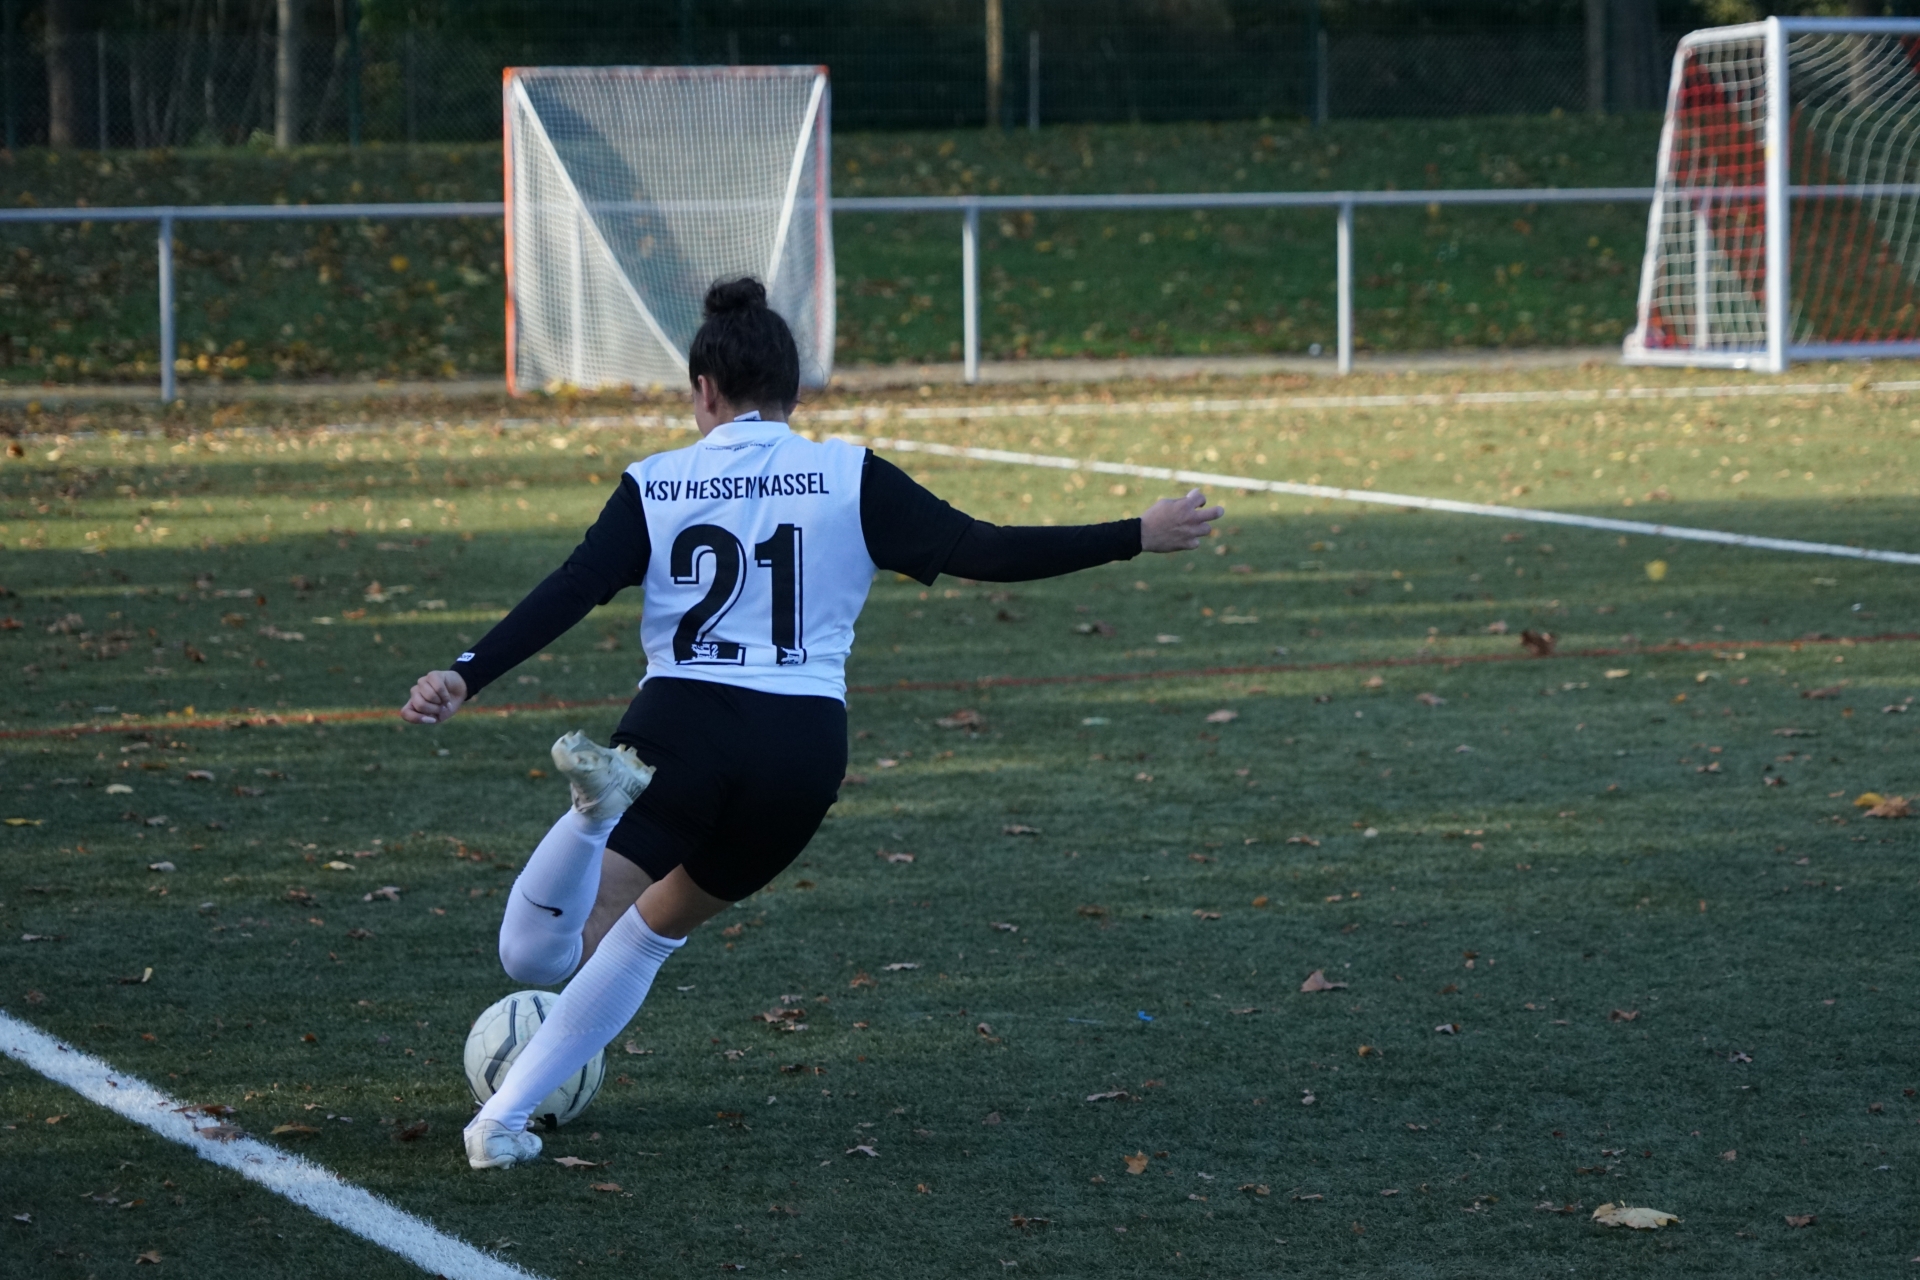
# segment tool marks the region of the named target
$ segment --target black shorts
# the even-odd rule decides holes
[[[658,880],[682,865],[697,886],[718,898],[737,902],[768,884],[809,843],[837,796],[847,765],[847,724],[845,704],[828,697],[770,694],[700,680],[656,677],[645,681],[610,741],[629,747],[657,771],[651,784],[620,820],[606,845]]]

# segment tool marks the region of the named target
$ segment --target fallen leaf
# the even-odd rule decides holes
[[[611,1182],[597,1182],[589,1185],[591,1190],[604,1193],[619,1193],[622,1189],[619,1183]]]
[[[1844,691],[1844,685],[1835,685],[1803,691],[1801,695],[1803,699],[1820,700],[1833,699],[1839,697]]]
[[[1296,1202],[1312,1202],[1325,1200],[1325,1195],[1321,1193],[1297,1194],[1291,1195],[1291,1199]]]
[[[1239,1185],[1236,1189],[1240,1191],[1263,1197],[1270,1195],[1270,1187],[1265,1184],[1248,1183]]]
[[[105,793],[109,795],[121,795],[132,794],[133,788],[125,784],[115,783],[110,785],[105,789]]]
[[[1137,1175],[1144,1173],[1148,1166],[1149,1158],[1142,1150],[1123,1158],[1127,1173]]]
[[[1012,824],[1003,827],[1003,834],[1010,836],[1037,836],[1043,833],[1038,828],[1022,824]]]
[[[1639,1230],[1652,1230],[1671,1223],[1678,1223],[1680,1219],[1669,1213],[1649,1208],[1628,1206],[1609,1202],[1598,1207],[1594,1212],[1591,1220],[1605,1226],[1622,1226]]]
[[[185,776],[190,781],[201,781],[210,782],[215,780],[215,776],[212,771],[203,769],[190,770]]]
[[[1910,804],[1907,798],[1895,795],[1868,809],[1864,816],[1871,818],[1890,819],[1912,817]]]
[[[1720,1158],[1724,1161],[1729,1162],[1733,1162],[1737,1160],[1737,1150],[1730,1149],[1720,1154]]]
[[[159,1265],[162,1260],[162,1254],[157,1250],[149,1250],[136,1254],[135,1265]]]
[[[1536,656],[1543,657],[1552,655],[1555,651],[1555,638],[1552,633],[1538,632],[1528,629],[1522,631],[1521,640],[1523,647]]]
[[[1127,1100],[1133,1096],[1125,1089],[1118,1089],[1109,1091],[1086,1095],[1086,1102],[1094,1102],[1114,1100]]]
[[[1504,620],[1498,620],[1486,626],[1484,630],[1487,634],[1500,635],[1508,634],[1509,626]]]
[[[389,901],[398,902],[400,891],[397,885],[385,885],[362,896],[364,902],[370,902],[377,898],[381,898]]]
[[[991,922],[991,927],[997,931],[1008,933],[1017,933],[1019,928],[1017,925],[1005,922]]]
[[[1205,723],[1216,724],[1229,723],[1238,719],[1239,713],[1235,710],[1223,708],[1209,713],[1205,718]]]
[[[1417,701],[1428,706],[1438,707],[1446,703],[1446,699],[1431,692],[1423,692],[1415,696]]]
[[[1628,1022],[1636,1020],[1641,1015],[1639,1010],[1629,1010],[1613,1009],[1609,1015],[1609,1021],[1616,1022]]]
[[[1381,1056],[1381,1050],[1374,1046],[1367,1044],[1362,1044],[1358,1046],[1357,1054],[1361,1057],[1376,1057]]]
[[[1459,1023],[1449,1022],[1440,1024],[1434,1027],[1435,1032],[1441,1034],[1453,1035],[1458,1034],[1461,1028]]]
[[[1222,918],[1221,912],[1210,912],[1203,909],[1196,909],[1191,913],[1195,918],[1203,920],[1218,920]]]
[[[196,1129],[195,1132],[198,1136],[212,1140],[223,1142],[229,1142],[245,1135],[243,1130],[236,1126],[223,1123]]]
[[[1023,1230],[1036,1227],[1043,1227],[1050,1224],[1050,1219],[1038,1217],[1029,1217],[1022,1215],[1016,1214],[1011,1216],[1011,1225],[1017,1229]]]
[[[45,820],[15,817],[4,818],[4,825],[17,827],[26,826],[40,826]]]
[[[1610,680],[1628,678],[1631,674],[1631,670],[1624,668],[1606,669],[1603,673],[1605,678]]]
[[[1793,1228],[1805,1228],[1815,1224],[1817,1220],[1817,1215],[1811,1214],[1803,1215],[1783,1215],[1786,1223]]]
[[[951,729],[956,728],[966,728],[974,731],[985,726],[984,716],[974,709],[961,709],[949,716],[938,719],[936,723],[939,727]]]
[[[356,940],[365,940],[373,938],[375,935],[369,930],[357,927],[347,931],[346,935],[349,939]]]
[[[289,1134],[301,1136],[308,1136],[315,1135],[320,1132],[317,1128],[303,1124],[291,1123],[274,1126],[270,1133],[275,1136]]]
[[[1325,977],[1324,970],[1316,969],[1301,983],[1300,992],[1320,992],[1343,989],[1347,988],[1349,984],[1332,982]]]
[[[843,1155],[860,1155],[870,1158],[878,1158],[879,1154],[872,1145],[863,1143],[846,1150]]]
[[[848,984],[850,988],[869,987],[877,987],[877,981],[864,971],[859,971]]]
[[[585,1160],[574,1156],[553,1157],[553,1162],[567,1168],[588,1168],[601,1167],[610,1162],[597,1162]]]
[[[1663,581],[1667,574],[1668,566],[1664,560],[1657,559],[1645,563],[1644,570],[1649,581],[1658,582]]]
[[[878,850],[875,855],[894,865],[909,864],[915,862],[915,855],[909,852]]]
[[[917,970],[920,966],[918,962],[894,962],[883,966],[883,971],[893,972],[913,970]]]

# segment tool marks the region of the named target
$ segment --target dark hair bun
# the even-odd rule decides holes
[[[690,382],[706,375],[736,408],[777,408],[788,412],[798,399],[799,359],[796,345],[786,321],[769,306],[765,285],[750,277],[713,283],[704,297],[705,319],[692,340],[687,357]]]
[[[709,318],[728,313],[764,309],[768,305],[765,287],[756,279],[746,277],[734,280],[717,282],[706,292],[704,303],[704,315]]]

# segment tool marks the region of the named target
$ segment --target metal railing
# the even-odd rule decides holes
[[[833,213],[960,214],[961,222],[963,357],[965,381],[978,382],[980,357],[979,223],[981,212],[1065,212],[1244,209],[1327,209],[1335,212],[1336,368],[1343,376],[1353,367],[1353,234],[1355,209],[1443,206],[1646,203],[1654,191],[1638,187],[1141,194],[870,197],[838,197],[830,200]],[[177,398],[173,241],[176,222],[304,221],[374,219],[503,217],[505,205],[495,202],[410,203],[0,209],[0,225],[24,223],[156,222],[157,226],[161,400],[170,403]]]

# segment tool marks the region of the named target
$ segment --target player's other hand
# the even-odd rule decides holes
[[[443,723],[458,711],[468,696],[467,686],[462,676],[452,670],[436,670],[423,675],[414,685],[400,715],[406,721],[423,724]]]
[[[1182,497],[1163,499],[1153,504],[1142,516],[1141,538],[1143,551],[1164,553],[1193,549],[1212,532],[1211,524],[1225,514],[1222,506],[1206,506],[1203,493],[1197,488]]]

